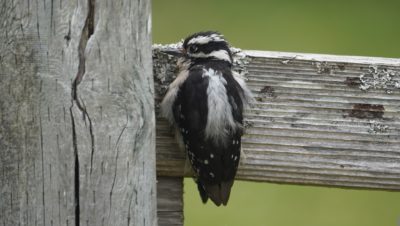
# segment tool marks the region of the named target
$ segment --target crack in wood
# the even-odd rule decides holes
[[[46,215],[45,195],[45,185],[44,168],[44,145],[43,138],[42,123],[42,119],[40,115],[39,119],[40,137],[41,158],[42,168],[41,167],[42,174],[42,196],[43,214],[43,224],[46,225],[45,223]]]
[[[77,142],[75,126],[75,122],[72,109],[73,107],[73,100],[70,109],[70,114],[72,126],[72,133],[73,145],[75,161],[74,164],[75,169],[74,170],[74,187],[75,207],[75,226],[79,226],[80,222],[79,217],[80,219],[80,215],[79,196],[79,162],[78,153]],[[67,220],[67,224],[68,226],[68,222]]]
[[[85,74],[86,67],[85,51],[87,43],[89,39],[94,32],[94,6],[95,0],[88,0],[88,12],[83,29],[81,35],[78,47],[78,56],[79,60],[78,71],[72,84],[72,98],[71,103],[70,112],[72,127],[72,133],[75,162],[74,186],[75,206],[75,225],[78,226],[80,225],[80,207],[79,190],[80,186],[79,175],[79,159],[77,143],[76,127],[72,108],[73,108],[75,102],[78,108],[82,112],[84,119],[87,118],[89,122],[89,130],[91,141],[91,160],[90,175],[92,171],[94,148],[95,150],[94,142],[94,138],[92,122],[90,117],[83,102],[78,98],[78,86],[82,80],[82,79]]]
[[[112,208],[112,200],[113,190],[114,188],[117,175],[117,169],[118,165],[117,163],[119,155],[119,151],[118,146],[120,140],[124,132],[127,127],[127,125],[125,125],[117,139],[115,146],[116,151],[115,164],[114,176],[113,179],[110,194],[110,207],[108,217],[110,220],[110,216]]]

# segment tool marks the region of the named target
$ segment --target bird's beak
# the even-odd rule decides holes
[[[184,57],[185,55],[184,50],[180,48],[167,48],[160,50],[160,51],[167,54],[172,55],[176,57]]]

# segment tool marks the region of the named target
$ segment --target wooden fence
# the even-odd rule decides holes
[[[170,125],[158,115],[158,104],[176,73],[175,59],[159,52],[164,47],[159,45],[153,47],[154,85],[151,75],[151,1],[129,0],[104,1],[98,0],[58,1],[46,0],[40,1],[6,0],[0,6],[0,225],[157,225],[156,194],[158,201],[158,225],[183,225],[182,178],[190,175],[190,170],[184,170],[185,154],[177,148]],[[393,190],[400,190],[400,59],[337,56],[234,50],[235,54],[235,69],[245,77],[257,101],[246,114],[246,133],[243,138],[243,152],[237,179],[283,183]],[[157,165],[157,193],[155,183],[155,165]],[[155,163],[155,135],[158,161]]]
[[[311,185],[371,189],[400,190],[400,59],[380,58],[258,51],[242,51],[233,48],[235,55],[235,69],[244,76],[257,101],[245,115],[246,132],[242,139],[243,156],[240,163],[237,179],[242,180]],[[153,63],[155,87],[156,119],[156,144],[157,160],[159,221],[159,225],[183,225],[182,202],[182,189],[182,177],[190,176],[190,170],[185,170],[185,153],[180,151],[175,141],[173,131],[166,120],[159,115],[158,106],[169,84],[176,76],[175,59],[159,51],[168,46],[156,45],[153,49]],[[161,189],[167,185],[167,189]]]

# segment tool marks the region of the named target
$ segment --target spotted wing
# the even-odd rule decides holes
[[[223,204],[226,205],[236,172],[240,156],[240,140],[242,133],[241,129],[226,128],[221,133],[228,131],[225,136],[226,141],[223,145],[207,138],[206,139],[205,130],[207,122],[208,108],[208,95],[207,91],[210,81],[208,77],[203,75],[203,68],[195,68],[190,71],[188,78],[181,86],[176,99],[173,105],[174,118],[177,123],[185,145],[189,160],[196,175],[199,191],[204,203],[210,198],[217,205]],[[225,87],[234,120],[241,124],[243,104],[240,97],[240,87],[229,72],[231,71],[226,71],[223,75],[226,82]]]

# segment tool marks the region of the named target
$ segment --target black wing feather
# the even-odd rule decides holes
[[[238,166],[240,155],[240,141],[242,133],[242,129],[232,130],[228,138],[230,141],[227,145],[223,146],[217,144],[213,141],[205,138],[204,132],[207,122],[207,116],[208,112],[207,105],[207,97],[208,77],[203,76],[203,67],[195,67],[190,70],[189,75],[185,82],[181,86],[173,106],[174,117],[181,132],[188,156],[197,178],[199,192],[203,202],[206,202],[209,198],[218,206],[222,204],[226,205],[228,201],[231,188]],[[241,124],[243,119],[242,113],[243,109],[243,104],[240,96],[241,88],[234,79],[230,70],[221,70],[227,83],[226,88],[227,93],[232,110],[233,117],[237,122]]]

